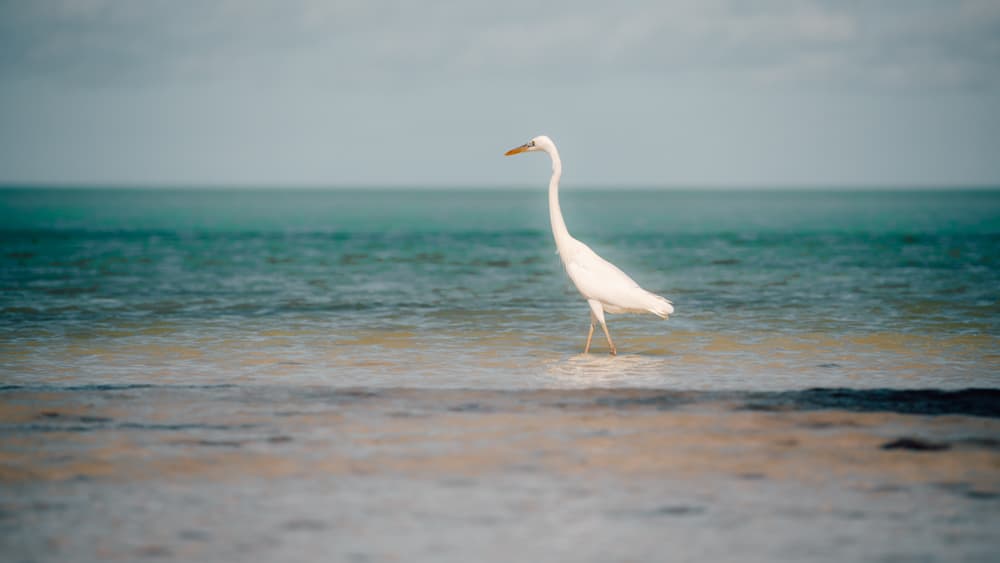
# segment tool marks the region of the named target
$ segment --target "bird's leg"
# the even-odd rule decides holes
[[[594,333],[595,323],[596,320],[592,312],[591,317],[588,335],[585,348],[584,353],[585,354],[589,353],[589,349],[591,344],[593,333]]]
[[[588,300],[592,315],[591,334],[592,336],[593,328],[593,324],[595,320],[600,324],[607,338],[611,355],[616,355],[616,349],[612,341],[606,325],[604,314],[603,306],[598,300]]]
[[[602,322],[601,325],[604,332],[606,336],[610,349],[610,353],[613,357],[617,355],[616,348],[612,341],[611,337],[605,322]]]

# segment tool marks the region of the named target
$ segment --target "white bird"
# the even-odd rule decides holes
[[[558,191],[562,168],[560,157],[553,141],[548,136],[537,136],[527,143],[507,151],[505,157],[525,152],[544,151],[550,156],[552,163],[552,174],[549,184],[549,208],[551,225],[558,253],[569,276],[578,290],[587,301],[591,310],[590,326],[584,353],[589,352],[595,324],[599,322],[608,340],[611,355],[616,355],[616,348],[609,334],[604,313],[652,313],[665,320],[674,310],[671,301],[641,288],[636,282],[616,266],[605,260],[585,244],[572,237],[568,231],[560,209]]]

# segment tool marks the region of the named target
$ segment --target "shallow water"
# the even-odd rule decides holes
[[[565,188],[562,201],[570,230],[649,288],[673,299],[678,313],[670,319],[611,316],[610,326],[621,355],[611,358],[598,337],[594,354],[581,355],[589,314],[562,271],[548,231],[545,193],[540,191],[0,190],[0,556],[12,561],[140,559],[317,561],[701,560],[724,561],[991,561],[1000,547],[994,532],[1000,516],[1000,301],[1000,192],[665,192],[575,191]]]
[[[574,192],[567,187],[562,198],[570,229],[650,289],[672,298],[678,312],[666,323],[651,317],[611,316],[611,330],[626,358],[614,364],[579,357],[589,320],[588,310],[563,273],[548,231],[545,193],[529,191],[278,191],[1,190],[0,373],[10,382],[137,381],[214,383],[289,378],[340,385],[520,388],[587,385],[588,381],[564,377],[584,366],[596,384],[712,388],[797,388],[813,386],[948,387],[994,385],[1000,354],[1000,192]]]
[[[21,559],[80,560],[166,558],[189,560],[506,561],[513,559],[605,561],[661,559],[739,561],[941,560],[987,561],[995,557],[1000,453],[1000,391],[817,390],[793,392],[710,392],[647,390],[551,390],[517,391],[395,389],[378,391],[295,386],[111,386],[11,388],[3,390],[0,515],[4,552]]]

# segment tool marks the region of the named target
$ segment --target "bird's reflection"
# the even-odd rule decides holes
[[[668,357],[637,354],[626,354],[615,356],[600,354],[577,354],[549,361],[546,366],[546,373],[558,386],[585,387],[622,386],[648,386],[657,381],[661,383],[664,373],[670,369],[670,362]]]

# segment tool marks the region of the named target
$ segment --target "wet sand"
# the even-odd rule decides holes
[[[70,388],[8,387],[0,392],[0,547],[8,560],[125,560],[167,558],[188,560],[485,561],[532,560],[634,561],[658,560],[803,561],[990,561],[1000,550],[1000,391],[809,390],[798,392],[670,392],[642,389],[491,391],[277,387],[123,385]]]

